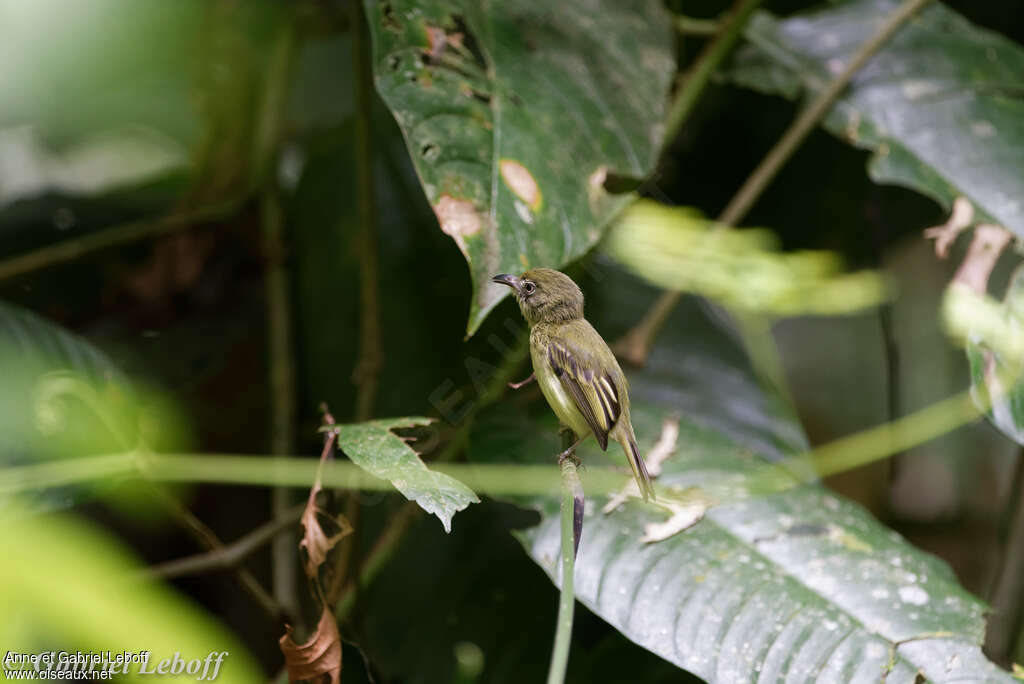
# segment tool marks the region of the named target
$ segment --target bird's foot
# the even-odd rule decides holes
[[[579,467],[582,463],[575,453],[575,445],[558,454],[558,465],[561,467],[566,459],[570,459],[574,464],[575,466]]]

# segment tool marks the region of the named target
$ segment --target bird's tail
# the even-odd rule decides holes
[[[644,461],[640,453],[634,436],[629,434],[627,446],[627,456],[634,476],[642,496],[645,501],[650,501],[656,499],[655,493],[651,478],[649,474]]]

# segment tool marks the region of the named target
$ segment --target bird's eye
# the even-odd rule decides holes
[[[523,290],[526,295],[532,295],[536,289],[536,287],[534,283],[530,281],[525,281],[523,286]]]

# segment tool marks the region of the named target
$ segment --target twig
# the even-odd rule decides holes
[[[1024,629],[1024,450],[1018,450],[1018,460],[1015,474],[1008,498],[1008,529],[1003,548],[1001,565],[990,596],[992,610],[987,626],[984,650],[992,660],[1007,667],[1013,656],[1013,650]]]
[[[335,613],[339,621],[344,619],[354,606],[359,588],[367,588],[396,550],[405,533],[418,518],[421,510],[418,505],[412,502],[406,502],[390,520],[385,530],[376,541],[361,568],[357,583],[350,579],[340,593],[336,606]]]
[[[171,513],[180,526],[184,529],[203,547],[212,553],[222,553],[227,548],[212,530],[171,494],[155,483],[152,488],[161,504]],[[293,621],[293,613],[291,609],[273,598],[263,587],[250,571],[242,567],[235,567],[234,572],[240,584],[268,616],[277,621]]]
[[[785,163],[839,96],[854,76],[896,31],[904,22],[931,0],[907,0],[888,18],[882,28],[859,48],[847,66],[797,118],[736,193],[717,219],[720,229],[725,229],[740,222]],[[652,306],[638,324],[616,344],[617,350],[628,360],[639,365],[645,362],[651,344],[681,296],[680,292],[664,292]]]
[[[275,456],[293,453],[295,439],[296,401],[294,356],[289,281],[285,255],[284,219],[275,170],[282,123],[281,112],[286,100],[288,79],[295,39],[293,21],[288,21],[279,33],[270,58],[269,70],[255,143],[258,174],[257,182],[262,186],[260,210],[266,266],[264,281],[267,311],[269,365],[271,451]],[[272,576],[273,592],[279,603],[294,613],[298,613],[296,538],[295,533],[283,533],[275,537],[272,548]],[[275,487],[272,493],[272,517],[282,521],[292,506],[291,493],[287,487]]]
[[[372,417],[382,359],[381,345],[378,248],[376,217],[376,206],[373,167],[372,126],[371,128],[373,95],[366,21],[362,2],[351,2],[351,27],[354,81],[355,117],[354,125],[358,229],[356,238],[359,255],[361,308],[361,331],[359,357],[352,377],[357,387],[355,416],[356,421],[364,421]]]
[[[98,231],[75,239],[63,241],[57,244],[41,248],[0,261],[0,282],[53,266],[74,261],[103,250],[191,228],[197,225],[216,221],[235,213],[245,203],[245,197],[236,197],[231,199],[192,210],[182,211],[157,219],[134,221]]]
[[[571,458],[565,458],[562,463],[562,491],[560,516],[561,524],[561,588],[554,646],[547,680],[547,684],[562,684],[565,678],[571,642],[575,600],[574,590],[575,540],[574,532],[577,494],[582,491],[575,461]]]
[[[233,569],[283,530],[297,522],[304,508],[304,504],[292,508],[287,519],[271,520],[229,544],[216,547],[207,552],[169,561],[150,567],[148,571],[152,576],[169,579],[216,570]]]
[[[931,0],[907,0],[889,17],[879,31],[860,47],[844,70],[832,81],[798,117],[750,176],[723,211],[720,220],[724,224],[733,225],[743,218],[756,200],[797,148],[834,103],[856,74],[910,17]]]
[[[748,19],[762,0],[737,0],[714,40],[710,42],[696,59],[686,75],[670,106],[667,118],[664,140],[669,143],[676,137],[713,74],[737,42]]]

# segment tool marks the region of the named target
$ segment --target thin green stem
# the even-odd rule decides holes
[[[666,122],[665,142],[669,142],[676,137],[703,92],[711,77],[739,39],[749,17],[762,0],[738,0],[714,40],[709,43],[697,58],[687,73],[671,104]]]
[[[561,588],[554,645],[546,684],[562,684],[565,678],[571,642],[575,603],[574,584],[575,551],[574,544],[574,517],[576,497],[581,487],[576,465],[572,458],[565,458],[561,467],[561,485],[562,489],[560,517],[561,525]]]
[[[714,19],[700,19],[682,15],[675,15],[673,21],[677,32],[684,35],[703,36],[712,36],[718,33],[722,27],[721,21]]]

